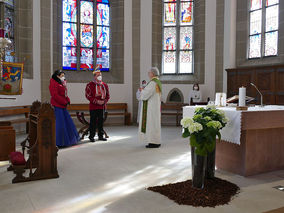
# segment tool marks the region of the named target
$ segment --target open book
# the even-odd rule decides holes
[[[237,103],[239,99],[239,95],[236,95],[227,99],[227,103]],[[256,99],[248,96],[246,96],[246,102],[250,102],[254,100]]]

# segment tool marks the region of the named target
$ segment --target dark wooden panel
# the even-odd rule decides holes
[[[238,94],[238,88],[244,85],[247,89],[247,95],[256,98],[256,103],[259,104],[260,102],[260,97],[258,93],[254,87],[250,85],[251,82],[255,84],[263,94],[264,98],[264,104],[279,104],[284,105],[284,65],[276,65],[274,66],[267,66],[249,67],[245,67],[233,69],[227,69],[228,76],[227,85],[227,91],[228,97]]]
[[[276,86],[276,90],[280,92],[284,92],[284,69],[282,70],[283,69],[277,71]]]

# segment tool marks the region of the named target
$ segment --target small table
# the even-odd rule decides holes
[[[221,132],[223,140],[221,142],[217,142],[216,151],[216,164],[217,168],[245,176],[255,175],[261,173],[284,169],[284,106],[266,106],[264,107],[252,107],[247,110],[249,111],[238,111],[234,108],[226,107],[218,109],[223,110],[230,120],[228,124]],[[189,106],[183,108],[183,117],[191,117],[197,107],[187,107]]]

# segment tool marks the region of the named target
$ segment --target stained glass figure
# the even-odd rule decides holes
[[[73,69],[77,69],[77,59],[76,48],[72,47],[63,47],[63,68]]]
[[[80,68],[83,69],[93,69],[94,67],[93,63],[94,59],[93,56],[93,49],[85,48],[81,48],[81,57],[80,61],[81,63]]]
[[[76,0],[63,0],[62,6],[63,8],[63,21],[70,22],[77,22],[77,4]]]
[[[76,46],[77,44],[77,37],[76,39],[77,33],[77,26],[76,24],[68,23],[63,23],[63,46]]]
[[[91,25],[83,25],[82,23],[81,28],[81,46],[84,47],[91,47],[89,48],[93,47],[93,26]]]
[[[261,57],[261,35],[254,35],[256,36],[251,36],[250,39],[249,57],[250,58],[257,58]]]
[[[280,3],[279,2],[279,0],[266,0],[266,6],[270,6],[276,4]]]
[[[109,26],[109,5],[107,4],[97,4],[97,25],[100,25]]]
[[[97,48],[109,48],[109,27],[97,27]]]
[[[181,5],[180,19],[181,25],[192,25],[193,21],[193,2],[182,2]]]
[[[278,30],[279,16],[279,6],[277,5],[269,7],[266,10],[266,31],[269,31]]]
[[[165,74],[169,74],[176,73],[176,52],[164,52],[163,55],[163,73]]]
[[[250,10],[254,10],[262,8],[262,0],[250,0],[251,4]]]
[[[175,25],[176,23],[176,3],[166,3],[164,6],[164,25],[167,26]]]
[[[5,37],[8,38],[14,38],[14,10],[10,9],[7,7],[5,7],[5,12],[4,10],[5,16],[4,25],[5,33]]]
[[[180,73],[192,73],[192,51],[181,51],[180,54],[179,61]]]
[[[273,56],[278,54],[278,31],[273,31],[275,32],[266,33],[265,36],[265,56]]]
[[[10,39],[11,41],[11,43],[8,47],[5,52],[5,62],[15,62],[15,44],[14,39]]]
[[[109,1],[107,0],[97,0],[98,3],[102,3],[109,4]]]
[[[108,71],[109,69],[109,50],[103,49],[98,49],[97,52],[97,65],[100,65],[100,68],[104,71]]]
[[[168,28],[164,28],[164,50],[175,50],[176,48],[176,28],[172,27],[166,27]]]
[[[180,49],[183,50],[187,50],[192,49],[192,40],[193,42],[192,35],[192,29],[194,28],[190,27],[181,27],[180,30]]]
[[[81,23],[88,24],[93,24],[93,2],[83,1],[81,1],[80,4],[81,5],[80,10],[81,15],[80,18]]]
[[[259,33],[261,33],[262,23],[262,10],[256,10],[258,11],[251,12],[250,15],[250,33],[251,35]]]

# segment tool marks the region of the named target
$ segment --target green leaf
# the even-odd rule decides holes
[[[204,145],[201,149],[201,147],[196,149],[195,152],[197,155],[203,156],[207,156],[207,152],[205,147]]]
[[[190,145],[193,147],[198,147],[199,145],[197,142],[196,137],[197,136],[193,135],[190,137]]]
[[[219,131],[218,130],[217,135],[219,140],[221,140],[221,135]]]
[[[188,128],[184,128],[184,131],[182,135],[183,138],[186,138],[190,136],[190,134],[188,130]]]
[[[206,148],[208,153],[213,152],[213,150],[214,150],[216,145],[216,141],[212,141],[207,143],[206,144]]]

